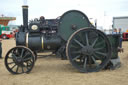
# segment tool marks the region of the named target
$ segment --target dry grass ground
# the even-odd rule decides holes
[[[0,85],[128,85],[128,42],[126,41],[124,42],[123,43],[124,53],[120,53],[119,56],[120,56],[122,65],[121,68],[112,71],[108,70],[103,70],[99,72],[89,73],[88,74],[80,73],[75,69],[71,66],[68,60],[61,60],[60,58],[52,57],[48,56],[50,57],[42,58],[38,59],[35,65],[35,66],[30,74],[14,75],[10,74],[6,69],[4,65],[4,59],[0,60]],[[3,56],[5,56],[5,55],[9,49],[15,46],[15,42],[12,38],[11,40],[4,40],[2,41],[3,45]]]

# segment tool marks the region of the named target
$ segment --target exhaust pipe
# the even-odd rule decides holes
[[[22,6],[23,16],[23,26],[26,32],[28,29],[28,5],[24,5]]]

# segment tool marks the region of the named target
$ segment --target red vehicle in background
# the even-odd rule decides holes
[[[128,32],[124,32],[123,35],[123,40],[128,40]]]
[[[0,38],[7,39],[12,38],[14,35],[13,30],[12,32],[8,26],[4,26],[0,25]]]

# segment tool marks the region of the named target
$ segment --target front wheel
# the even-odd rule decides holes
[[[34,54],[30,49],[23,46],[17,46],[9,50],[5,57],[5,65],[8,71],[13,74],[16,74],[29,73],[32,69],[35,63],[35,55]]]

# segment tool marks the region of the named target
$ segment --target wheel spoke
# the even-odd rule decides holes
[[[84,47],[84,45],[78,41],[79,40],[74,39],[75,42],[82,47]]]
[[[18,73],[19,66],[17,65],[16,73]]]
[[[30,58],[26,58],[22,61],[27,61],[32,59],[32,57],[28,57]]]
[[[91,56],[88,56],[89,67],[90,66],[91,68],[92,63]]]
[[[32,64],[34,62],[30,60],[31,63],[29,64]]]
[[[92,56],[91,57],[92,59],[96,65],[97,67],[98,65],[98,63],[97,63],[95,58]]]
[[[24,49],[22,49],[20,57],[23,57]]]
[[[87,58],[86,56],[85,59],[84,63],[83,68],[86,70]]]
[[[94,52],[97,51],[104,49],[103,47],[101,48],[96,48],[95,47]]]
[[[27,52],[24,56],[23,58],[24,58],[31,53]]]
[[[99,60],[102,60],[102,58],[97,56],[94,52],[93,55],[93,56]]]
[[[7,63],[9,64],[13,64],[15,62],[9,62],[11,63]]]
[[[18,58],[16,57],[15,54],[12,53],[12,57],[14,60]]]
[[[78,47],[72,44],[69,46],[72,48],[78,48]]]
[[[79,55],[75,57],[72,59],[74,61],[81,56]]]
[[[85,42],[83,38],[82,34],[83,33],[79,34],[78,35],[84,45]]]
[[[98,52],[94,52],[96,53],[103,56],[107,56],[107,54],[106,53]]]
[[[28,66],[29,68],[29,63],[28,62],[24,62],[28,65],[25,65],[26,69],[29,70],[29,69]]]
[[[86,32],[85,36],[86,38],[86,42],[87,46],[89,46],[89,42],[88,35]]]
[[[27,61],[26,63],[27,63],[26,69],[27,67],[27,71],[29,69],[29,67],[28,69],[29,65]]]
[[[16,65],[16,64],[12,67],[10,68],[13,69]]]
[[[104,40],[100,41],[95,45],[98,46],[99,46],[104,43]]]
[[[29,64],[30,65],[34,62],[30,60],[26,62]]]
[[[99,38],[96,38],[93,43],[92,46],[93,47],[94,47],[98,39]]]

